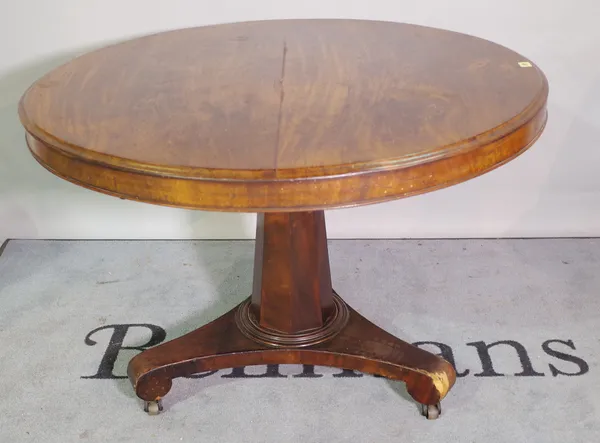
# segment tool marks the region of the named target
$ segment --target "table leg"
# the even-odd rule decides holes
[[[172,379],[201,372],[233,367],[266,364],[308,364],[352,369],[404,381],[411,396],[424,406],[423,412],[429,419],[439,416],[439,402],[448,392],[454,383],[456,375],[453,367],[441,358],[398,339],[367,320],[350,307],[332,290],[323,211],[294,213],[271,213],[259,215],[255,257],[255,270],[252,296],[223,316],[204,326],[179,338],[142,352],[129,362],[128,373],[137,395],[147,402],[147,411],[158,412],[159,401],[171,389]]]

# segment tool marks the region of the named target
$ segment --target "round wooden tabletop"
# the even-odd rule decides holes
[[[409,196],[468,180],[514,158],[536,140],[545,126],[548,85],[544,74],[527,58],[497,44],[468,35],[414,25],[360,20],[275,20],[200,27],[162,33],[132,40],[83,55],[44,76],[29,88],[21,100],[19,112],[32,153],[40,163],[55,174],[80,185],[116,196],[159,204],[200,209],[240,211],[297,211],[366,204]]]

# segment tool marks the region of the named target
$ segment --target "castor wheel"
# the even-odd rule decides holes
[[[430,420],[434,420],[440,417],[442,412],[441,407],[441,403],[436,403],[438,404],[430,405],[422,404],[421,407],[421,412],[423,416]]]
[[[162,402],[161,400],[158,400],[154,401],[145,401],[144,407],[144,411],[147,413],[152,416],[157,415],[163,410]]]

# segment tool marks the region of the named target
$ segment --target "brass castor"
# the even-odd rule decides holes
[[[441,403],[436,403],[438,404],[430,405],[422,404],[421,407],[421,411],[422,415],[426,417],[427,419],[432,420],[438,419],[441,415],[442,410],[441,409]]]
[[[145,401],[144,407],[144,411],[147,413],[152,416],[157,415],[163,410],[162,402],[161,400],[158,400],[154,401]]]

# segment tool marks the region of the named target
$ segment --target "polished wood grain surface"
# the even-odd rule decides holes
[[[252,301],[252,309],[258,323],[262,328],[285,333],[295,333],[323,327],[326,319],[333,311],[332,286],[328,253],[325,219],[324,211],[313,212],[269,213],[259,215],[257,224]]]
[[[289,348],[268,346],[249,339],[237,328],[235,317],[241,305],[214,321],[181,337],[147,350],[133,358],[128,365],[128,375],[138,397],[146,401],[160,400],[171,390],[173,379],[197,373],[234,367],[271,364],[306,364],[350,369],[386,377],[390,379],[404,381],[408,392],[416,402],[427,405],[437,405],[448,393],[456,381],[456,372],[450,363],[443,359],[397,338],[372,323],[350,307],[348,325],[331,340],[314,346]]]
[[[33,155],[49,170],[80,185],[121,197],[174,206],[231,211],[295,211],[373,203],[433,190],[475,177],[517,156],[540,135],[546,120],[547,81],[538,67],[522,55],[488,41],[458,33],[407,24],[356,20],[276,20],[200,27],[157,34],[118,44],[82,56],[40,78],[23,96],[19,109]]]

